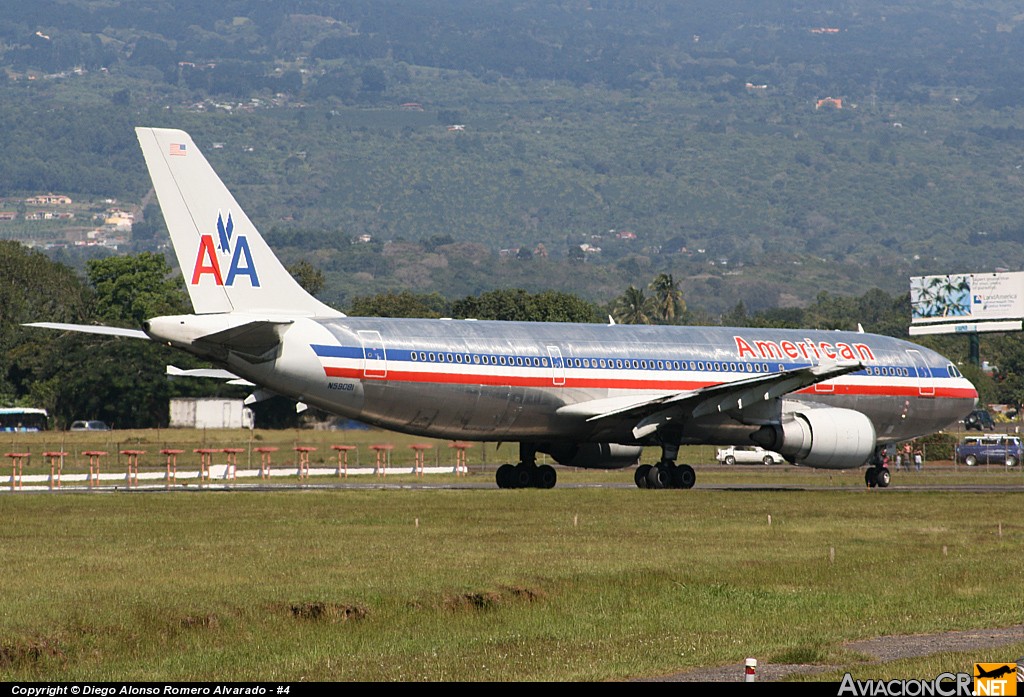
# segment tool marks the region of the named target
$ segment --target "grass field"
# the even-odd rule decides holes
[[[0,680],[611,680],[652,676],[757,657],[760,661],[825,663],[853,669],[858,680],[874,676],[931,677],[943,670],[968,670],[974,660],[1013,660],[1024,647],[1009,647],[1007,655],[943,656],[875,667],[841,647],[846,640],[875,636],[1014,625],[1024,617],[1019,567],[1024,525],[1019,516],[1024,495],[1014,492],[979,493],[864,489],[861,473],[821,473],[760,467],[698,471],[701,482],[792,481],[809,475],[825,489],[805,491],[668,490],[564,488],[549,491],[480,489],[375,489],[0,495]],[[981,478],[990,483],[1020,483],[1020,472],[945,470],[904,475],[918,482]],[[563,483],[630,480],[629,473],[559,472]],[[492,482],[491,472],[473,472],[469,480]]]

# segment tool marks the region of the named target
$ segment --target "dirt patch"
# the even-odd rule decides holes
[[[288,610],[292,617],[303,620],[335,622],[339,621],[362,620],[367,616],[367,609],[358,606],[345,604],[314,601],[312,602],[295,603],[288,605]]]
[[[7,641],[0,643],[0,669],[15,669],[35,665],[50,659],[56,659],[62,663],[66,662],[66,655],[59,642],[55,639],[44,637],[33,637],[12,641]]]
[[[444,608],[455,611],[468,609],[472,610],[483,611],[493,609],[501,603],[501,594],[497,592],[472,592],[448,597],[444,599]]]
[[[443,600],[443,608],[454,611],[465,610],[484,611],[493,609],[501,605],[524,602],[530,603],[538,601],[546,597],[542,590],[517,586],[504,588],[499,591],[487,591],[466,593],[447,597]]]
[[[881,637],[846,643],[844,648],[866,655],[873,662],[885,662],[931,655],[937,653],[981,651],[1024,641],[1024,624],[1007,628],[955,631],[934,634]],[[737,664],[695,670],[673,675],[640,680],[662,682],[743,682],[745,678],[745,669],[743,664]],[[791,675],[802,674],[811,674],[834,670],[839,666],[808,664],[776,664],[759,662],[756,673],[757,681],[766,682],[781,680]],[[979,660],[1004,660],[988,655],[978,655]]]

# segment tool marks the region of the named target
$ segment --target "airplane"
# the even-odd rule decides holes
[[[1005,665],[991,670],[985,670],[979,667],[981,665],[976,664],[977,678],[998,678],[1018,672],[1016,668],[1009,665]]]
[[[634,484],[643,489],[693,488],[697,477],[692,465],[676,462],[681,445],[758,445],[781,454],[790,462],[815,468],[850,469],[866,465],[865,485],[887,487],[891,480],[882,455],[891,444],[935,432],[973,410],[978,392],[950,360],[928,349],[900,339],[860,332],[808,330],[349,317],[309,295],[287,271],[187,133],[180,130],[139,127],[136,132],[195,313],[151,318],[138,330],[38,322],[31,326],[145,338],[184,350],[219,367],[205,370],[256,387],[247,403],[278,394],[377,427],[426,437],[519,444],[519,462],[502,464],[494,475],[499,488],[554,487],[558,476],[552,465],[536,463],[540,452],[558,463],[583,468],[614,469],[636,465],[645,446],[660,446],[660,460],[635,467]]]

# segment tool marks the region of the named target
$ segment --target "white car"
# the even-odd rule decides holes
[[[762,448],[758,446],[743,446],[739,447],[729,447],[717,450],[716,459],[721,463],[729,465],[740,464],[763,464],[767,465],[780,464],[786,461],[780,454]]]

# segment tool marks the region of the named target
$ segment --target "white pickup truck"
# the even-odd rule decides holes
[[[717,450],[716,457],[718,462],[729,465],[740,464],[763,464],[767,465],[782,464],[785,460],[781,455],[775,452],[766,450],[758,446],[746,446],[744,447],[728,447]]]

